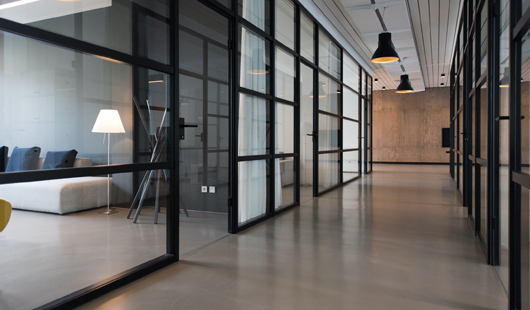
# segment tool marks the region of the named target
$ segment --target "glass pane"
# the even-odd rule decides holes
[[[487,208],[488,195],[487,188],[487,167],[478,166],[476,167],[480,167],[480,188],[478,189],[480,192],[480,200],[481,216],[480,231],[485,244],[488,244],[488,240],[487,221],[489,215]]]
[[[475,150],[476,141],[475,136],[476,138],[476,103],[475,96],[474,96],[470,99],[471,105],[471,117],[472,121],[470,133],[469,138],[471,140],[472,144],[471,153],[472,155],[476,155],[476,148]]]
[[[366,96],[366,89],[367,75],[365,71],[363,69],[362,74],[362,79],[361,90],[361,94],[364,96]]]
[[[266,215],[267,206],[269,205],[269,175],[268,160],[258,160],[254,161],[238,162],[238,220],[239,226]]]
[[[521,215],[521,224],[520,247],[521,255],[520,253],[521,265],[521,309],[530,309],[530,243],[529,237],[530,233],[530,218],[529,220],[530,212],[530,197],[529,190],[526,188],[521,186]]]
[[[78,158],[84,158],[90,161],[90,165],[108,165],[107,134],[94,127],[101,111],[109,109],[116,111],[117,121],[123,126],[123,131],[110,133],[110,164],[126,164],[151,161],[150,156],[140,157],[133,156],[136,151],[149,152],[153,149],[148,137],[158,135],[162,142],[157,149],[162,154],[152,161],[164,161],[167,157],[167,129],[170,117],[167,112],[169,88],[169,76],[155,71],[106,60],[8,33],[0,32],[0,49],[7,52],[0,55],[0,63],[10,64],[0,68],[0,78],[2,90],[0,94],[0,111],[2,111],[0,126],[0,140],[2,144],[9,147],[10,157],[16,145],[21,148],[38,147],[39,153],[32,165],[23,167],[8,167],[10,171],[31,170],[40,169],[48,152],[55,151],[75,150]],[[136,120],[134,116],[138,112],[144,121]],[[63,166],[69,168],[76,164],[72,159],[71,164]],[[136,78],[136,88],[132,82]],[[146,105],[149,99],[150,108]],[[161,132],[155,129],[162,128]]]
[[[305,65],[301,64],[300,69],[300,101],[300,159],[301,195],[307,194],[308,196],[312,196],[313,172],[313,137],[307,135],[313,133],[313,98],[309,95],[313,92],[314,71]]]
[[[345,150],[350,149],[354,149],[359,148],[359,123],[346,120],[343,120],[343,124],[344,128],[342,132],[343,136],[343,149]]]
[[[522,2],[522,13],[527,12],[525,11],[529,8],[527,7],[530,7],[530,1],[528,0],[521,0]]]
[[[295,58],[291,55],[283,51],[282,49],[276,48],[276,96],[285,100],[294,101],[295,85],[294,87],[296,73],[295,70]]]
[[[275,15],[276,22],[276,32],[275,36],[277,40],[293,50],[295,49],[295,23],[294,19],[295,11],[295,7],[294,3],[290,0],[276,0],[276,17]]]
[[[462,155],[459,155],[458,158],[459,158],[458,165],[458,174],[460,178],[460,187],[459,185],[458,190],[462,196],[464,193],[462,182],[462,181],[464,178],[464,164],[463,166],[464,159]]]
[[[367,75],[367,96],[370,101],[372,98],[372,79],[371,77]]]
[[[486,72],[487,68],[487,57],[488,39],[487,41],[488,35],[488,13],[487,6],[484,6],[481,13],[481,36],[480,45],[481,47],[480,51],[481,58],[481,71],[480,73],[481,75]]]
[[[488,143],[487,139],[488,135],[488,91],[487,87],[488,83],[484,83],[480,91],[480,129],[479,133],[480,139],[480,153],[478,154],[480,158],[487,159],[488,157],[487,150],[488,152]]]
[[[239,102],[238,141],[238,156],[264,155],[269,153],[269,147],[270,143],[269,138],[269,105],[268,101],[262,98],[240,93]]]
[[[319,67],[334,77],[339,79],[341,74],[340,51],[341,53],[339,46],[334,43],[323,31],[319,31]]]
[[[344,152],[343,155],[343,182],[345,182],[359,176],[360,172],[359,171],[359,151],[353,151],[351,152]]]
[[[318,91],[319,105],[319,109],[323,111],[329,112],[335,114],[339,113],[340,86],[341,85],[322,74],[319,74],[319,87]]]
[[[498,270],[501,280],[506,288],[509,284],[509,222],[508,218],[509,214],[509,186],[510,182],[509,163],[509,142],[510,138],[509,131],[509,121],[499,121],[499,184],[499,209],[500,253]],[[509,2],[508,0],[501,0],[501,13],[500,17],[501,23],[501,28],[499,52],[500,57],[499,78],[502,82],[506,68],[509,64]],[[499,87],[499,115],[495,116],[509,116],[509,84],[506,77],[506,87]]]
[[[344,102],[343,103],[343,116],[357,120],[359,120],[359,98],[358,94],[346,87],[343,88],[344,93],[343,98]]]
[[[327,189],[339,184],[340,180],[339,175],[340,164],[339,163],[339,153],[332,153],[330,154],[320,154],[319,157],[319,192]]]
[[[292,106],[279,103],[276,103],[276,135],[277,135],[275,151],[276,154],[285,154],[294,153],[294,107]]]
[[[254,25],[265,32],[269,33],[270,29],[270,0],[238,0],[239,5],[238,7],[239,15],[241,16]]]
[[[13,207],[11,221],[2,233],[2,262],[0,269],[2,276],[2,309],[33,309],[163,255],[166,254],[166,216],[169,206],[170,183],[160,171],[152,172],[136,225],[132,219],[127,219],[127,213],[136,194],[135,178],[142,179],[146,171],[134,173],[125,173],[115,174],[110,177],[110,204],[119,212],[108,215],[97,213],[107,209],[107,177],[93,176],[0,185],[0,198],[11,202]],[[28,272],[35,275],[29,281]],[[158,204],[160,212],[155,211],[155,204]],[[158,216],[158,224],[154,224],[155,216]],[[21,193],[32,193],[22,197]],[[34,292],[46,292],[42,294]]]
[[[295,178],[296,174],[295,172],[294,157],[288,157],[281,159],[275,159],[275,169],[277,172],[275,177],[276,189],[276,196],[275,209],[280,209],[292,205],[295,201]]]
[[[372,158],[373,154],[372,149],[368,149],[367,152],[368,163],[367,166],[367,173],[373,172],[372,171],[372,160],[373,160]]]
[[[239,64],[240,68],[240,86],[262,93],[269,93],[270,71],[269,42],[243,26],[240,26],[239,36],[239,44],[240,60]]]
[[[521,71],[522,75],[521,88],[521,113],[522,117],[521,122],[521,172],[530,173],[529,169],[530,159],[530,126],[529,128],[530,120],[530,113],[529,109],[530,103],[529,92],[530,70],[530,41],[527,40],[522,43],[521,65],[522,63]],[[525,36],[526,38],[530,34],[530,30]]]
[[[340,127],[339,118],[322,114],[319,114],[319,133],[318,135],[319,151],[335,150],[339,149],[339,131]]]
[[[367,127],[367,147],[370,148],[372,147],[372,127],[373,126],[369,125]]]
[[[300,52],[302,56],[314,63],[314,53],[315,49],[314,36],[315,26],[314,28],[314,23],[307,15],[302,12],[301,15],[301,25]]]
[[[63,35],[126,53],[150,58],[159,62],[168,63],[169,59],[170,7],[169,2],[154,2],[136,0],[120,1],[103,1],[86,1],[76,6],[69,1],[29,1],[20,5],[0,10],[0,17],[8,19],[16,22]],[[181,4],[181,10],[185,11],[185,6]],[[208,18],[201,19],[207,22]]]
[[[359,91],[359,67],[357,63],[345,52],[343,52],[344,69],[344,73],[343,80],[345,84],[351,87],[356,91]]]

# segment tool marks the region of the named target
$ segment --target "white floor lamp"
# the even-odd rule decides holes
[[[101,109],[91,132],[100,133],[108,133],[108,165],[110,165],[110,133],[125,133],[125,130],[118,112],[117,110],[107,109]],[[100,214],[104,214],[108,215],[119,212],[113,208],[110,208],[110,174],[108,174],[107,185],[107,210],[105,211],[97,212]]]

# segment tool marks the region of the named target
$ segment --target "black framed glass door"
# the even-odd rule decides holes
[[[230,35],[230,23],[228,18],[196,1],[179,1],[179,84],[180,96],[179,100],[180,130],[182,135],[178,137],[180,142],[179,183],[180,194],[179,198],[180,218],[180,257],[228,234],[229,226],[229,213],[228,204],[230,172],[229,157],[230,138],[229,133],[230,103]]]

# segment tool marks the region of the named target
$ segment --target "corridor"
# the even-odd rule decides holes
[[[363,310],[390,309],[424,310],[429,309],[505,309],[507,304],[506,294],[493,267],[487,265],[485,257],[466,216],[466,208],[462,207],[447,166],[389,165],[374,165],[374,173],[318,198],[301,196],[301,206],[235,235],[228,236],[186,256],[179,262],[85,305],[80,309],[197,309],[236,310],[273,309],[277,310],[300,309],[359,309]]]

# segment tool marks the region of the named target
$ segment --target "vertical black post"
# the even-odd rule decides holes
[[[171,18],[170,31],[170,59],[170,63],[175,69],[175,74],[169,80],[170,97],[169,100],[170,122],[169,141],[169,152],[168,161],[172,162],[173,169],[170,174],[170,194],[169,205],[167,209],[167,228],[166,245],[168,254],[174,255],[174,261],[179,261],[179,203],[180,199],[179,184],[178,180],[179,176],[179,140],[180,138],[178,134],[179,126],[179,108],[178,104],[180,95],[179,84],[179,58],[178,54],[179,46],[179,38],[178,34],[179,18],[178,2],[170,2],[170,14]]]
[[[521,6],[520,1],[512,0],[510,3],[510,29],[509,33],[510,43],[510,78],[509,82],[510,122],[510,185],[509,208],[509,250],[510,254],[509,275],[509,300],[510,310],[521,309],[521,243],[521,221],[520,217],[521,213],[521,206],[520,202],[521,186],[512,181],[513,171],[520,171],[520,116],[518,120],[517,118],[520,114],[520,84],[516,79],[521,76],[521,52],[520,39],[513,39],[514,29],[520,16]]]
[[[318,46],[319,42],[318,38],[320,30],[318,24],[316,26],[313,20],[314,30],[315,28],[314,37],[314,52],[317,69],[313,70],[313,113],[313,169],[313,197],[318,197],[319,171],[319,165],[318,148],[320,139],[319,134],[319,104],[318,99],[320,90],[319,85],[320,85],[318,68],[319,64],[319,48]]]

